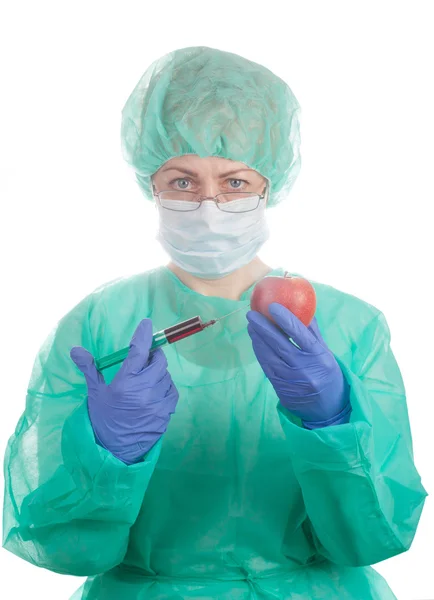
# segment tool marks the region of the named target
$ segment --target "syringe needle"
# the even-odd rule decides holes
[[[151,353],[158,348],[168,344],[176,343],[175,342],[195,334],[225,318],[245,308],[246,304],[234,311],[205,323],[204,324],[199,316],[197,316],[157,332],[153,336],[153,341],[150,350]],[[99,371],[115,365],[125,360],[129,352],[130,347],[126,347],[107,356],[102,357],[96,361],[96,366]]]
[[[214,320],[217,322],[230,316],[246,308],[247,304],[227,314],[217,318]]]

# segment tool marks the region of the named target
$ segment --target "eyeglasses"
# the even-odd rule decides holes
[[[200,194],[193,192],[178,190],[164,191],[153,194],[158,200],[159,205],[163,208],[169,210],[183,212],[189,212],[197,210],[201,205],[203,201],[213,201],[220,211],[232,213],[243,213],[252,211],[257,209],[261,201],[265,196],[266,186],[262,194],[253,194],[250,192],[234,192],[217,194],[214,198],[201,196]]]

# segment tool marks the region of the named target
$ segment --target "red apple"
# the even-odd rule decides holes
[[[269,319],[274,322],[268,310],[269,305],[274,302],[281,304],[290,310],[305,326],[309,326],[314,316],[316,308],[316,295],[313,286],[304,278],[295,276],[291,276],[286,272],[283,277],[277,276],[266,277],[257,283],[252,292],[250,303],[251,309],[261,313]]]

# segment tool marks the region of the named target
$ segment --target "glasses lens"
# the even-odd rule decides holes
[[[166,209],[176,211],[185,212],[197,210],[200,207],[199,196],[191,192],[173,191],[175,192],[162,192],[159,197],[161,206]]]
[[[247,192],[243,193],[233,193],[223,194],[218,196],[218,205],[219,209],[225,212],[238,213],[248,212],[258,208],[260,200],[260,196],[256,194],[252,194]]]

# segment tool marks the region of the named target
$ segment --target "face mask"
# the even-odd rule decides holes
[[[265,199],[262,199],[257,209],[243,213],[222,212],[213,201],[203,201],[197,210],[188,212],[168,210],[157,204],[160,217],[160,226],[157,238],[174,263],[184,270],[200,278],[216,279],[221,278],[247,264],[254,258],[261,247],[269,237],[269,231],[265,216]]]

